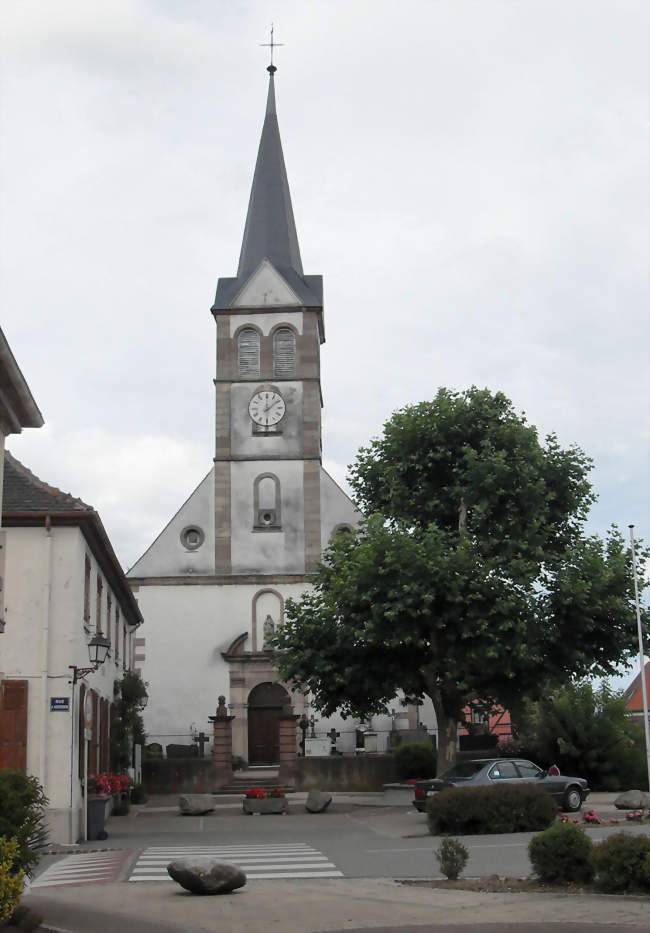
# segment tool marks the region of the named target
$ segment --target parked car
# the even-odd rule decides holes
[[[587,781],[583,778],[561,775],[551,775],[530,761],[517,759],[501,759],[492,758],[461,761],[437,778],[419,781],[415,786],[414,807],[421,812],[425,811],[427,798],[448,787],[466,787],[489,786],[506,783],[513,784],[534,784],[552,796],[560,808],[566,811],[578,811],[590,792]]]

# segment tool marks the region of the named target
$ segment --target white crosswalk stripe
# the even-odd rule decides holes
[[[67,856],[48,867],[45,871],[29,883],[29,889],[33,888],[75,884],[108,882],[116,880],[125,855],[123,851],[116,852],[88,852]]]
[[[306,844],[258,845],[150,847],[144,850],[139,857],[128,880],[132,882],[172,881],[167,872],[168,863],[179,858],[205,855],[236,864],[244,870],[248,880],[276,878],[325,878],[342,877],[343,873],[319,851]]]

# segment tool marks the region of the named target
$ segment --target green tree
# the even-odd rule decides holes
[[[517,729],[519,738],[538,762],[547,766],[555,762],[563,773],[585,777],[593,789],[613,791],[631,787],[645,787],[647,782],[643,727],[629,718],[622,691],[613,691],[607,682],[596,688],[589,682],[571,682],[536,701],[525,701],[521,710],[517,712]]]
[[[114,684],[115,708],[115,717],[112,723],[111,732],[111,764],[113,769],[119,772],[125,771],[132,764],[133,744],[144,744],[145,738],[144,725],[141,713],[143,699],[147,696],[146,684],[136,672],[126,672],[123,678]]]
[[[540,695],[546,681],[613,673],[616,664],[634,650],[636,630],[632,601],[630,559],[620,533],[613,528],[605,540],[584,535],[583,526],[594,497],[587,475],[592,463],[578,447],[562,449],[553,434],[541,442],[536,431],[503,394],[473,388],[461,394],[441,388],[433,400],[399,410],[385,425],[382,436],[360,451],[350,473],[351,484],[367,517],[356,535],[336,536],[315,576],[314,588],[298,601],[287,601],[285,624],[274,637],[281,676],[314,697],[315,706],[327,716],[339,708],[345,716],[382,711],[399,689],[412,698],[431,697],[438,721],[438,771],[448,767],[455,758],[456,728],[468,699],[478,697],[485,703],[511,705],[525,695]]]

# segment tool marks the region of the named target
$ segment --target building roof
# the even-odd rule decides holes
[[[36,476],[9,452],[5,450],[4,465],[4,489],[2,509],[2,526],[6,528],[14,527],[55,526],[78,526],[113,591],[119,599],[123,614],[131,625],[141,625],[143,619],[135,599],[97,511],[91,506],[74,496],[48,484]]]
[[[638,712],[642,714],[643,709],[641,673],[639,671],[624,692],[624,696],[627,709],[631,712]],[[650,661],[646,661],[644,668],[646,687],[646,693],[650,704]]]
[[[80,511],[94,512],[94,508],[81,500],[50,485],[41,480],[6,450],[4,469],[3,502],[3,512],[35,512],[42,513]]]
[[[30,391],[27,383],[15,359],[4,334],[0,327],[0,425],[5,435],[21,432],[23,427],[40,427],[44,424],[42,416]]]
[[[213,311],[229,309],[243,287],[266,258],[286,280],[301,302],[308,307],[322,307],[322,278],[318,276],[304,276],[276,111],[274,83],[275,66],[269,66],[270,75],[266,109],[251,191],[237,274],[236,278],[223,278],[219,280]]]

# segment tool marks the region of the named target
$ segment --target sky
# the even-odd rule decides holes
[[[0,322],[46,421],[45,427],[8,439],[8,448],[39,477],[97,507],[124,569],[133,565],[212,466],[214,439],[215,326],[210,310],[218,277],[235,275],[266,99],[269,29],[275,23],[278,116],[305,273],[324,275],[326,343],[322,349],[324,465],[343,486],[348,465],[398,407],[432,398],[440,385],[463,391],[472,385],[504,391],[543,435],[555,430],[563,446],[578,443],[595,461],[592,479],[599,499],[589,518],[589,531],[602,534],[613,522],[650,540],[648,249],[648,3],[642,0],[349,0],[56,0],[4,0],[0,75]]]

